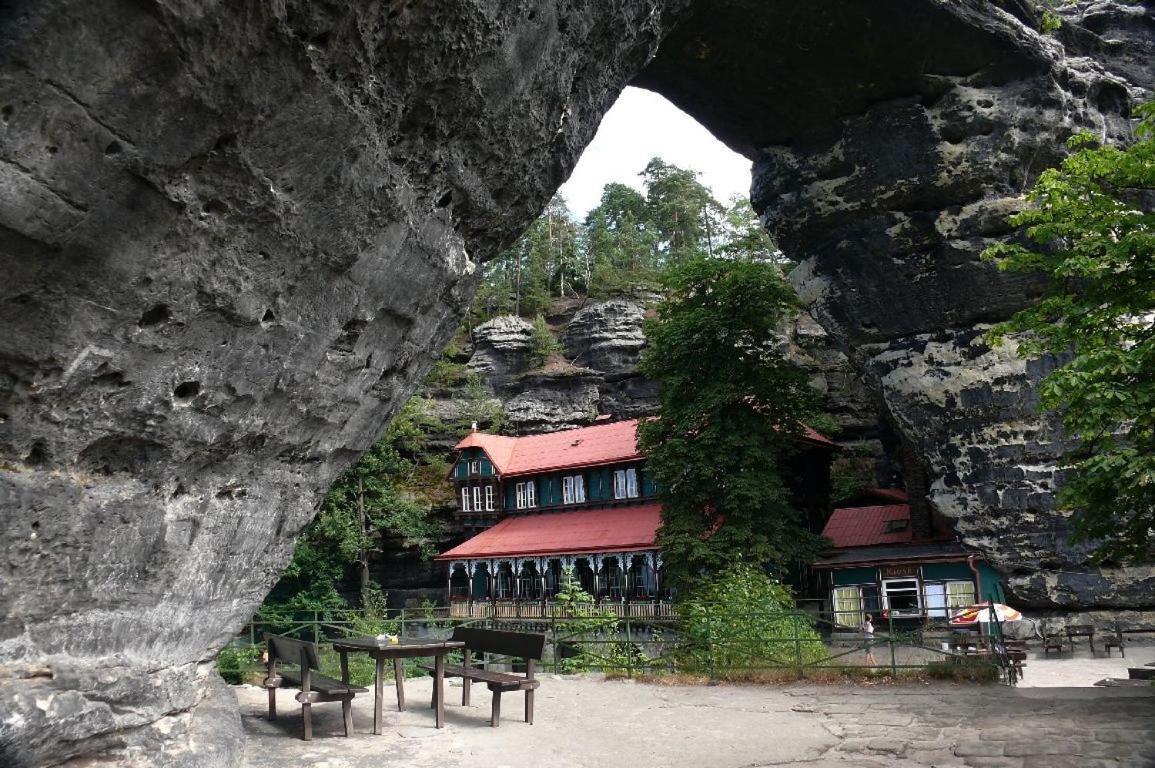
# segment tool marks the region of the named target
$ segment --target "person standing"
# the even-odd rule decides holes
[[[873,653],[874,635],[874,626],[872,620],[872,616],[866,613],[861,628],[864,638],[864,647],[866,660],[869,666],[877,666],[877,661]]]

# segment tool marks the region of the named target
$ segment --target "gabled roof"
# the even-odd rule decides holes
[[[814,563],[813,567],[818,569],[829,568],[843,568],[909,561],[921,562],[938,561],[962,561],[977,553],[956,542],[930,542],[922,543],[853,548],[838,551]]]
[[[913,540],[913,533],[911,525],[911,515],[909,503],[879,506],[839,508],[834,510],[824,528],[823,535],[832,541],[836,548],[866,547],[887,544],[910,544]],[[905,521],[905,526],[902,530],[892,531],[888,530],[890,521]]]
[[[661,504],[651,503],[635,506],[511,516],[454,548],[437,556],[437,560],[462,560],[517,556],[544,556],[593,552],[604,553],[653,550],[657,548],[656,538],[661,519]]]
[[[637,432],[638,418],[536,435],[510,437],[473,431],[456,445],[454,449],[481,448],[488,455],[500,475],[507,476],[552,470],[586,467],[636,460],[645,458],[637,449]],[[835,447],[835,443],[809,427],[805,427],[802,441],[825,447]]]
[[[536,435],[512,437],[473,432],[456,445],[457,450],[473,447],[482,448],[503,477],[548,470],[594,466],[643,458],[636,445],[637,419],[630,420]]]

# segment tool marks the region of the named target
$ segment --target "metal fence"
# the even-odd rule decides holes
[[[836,623],[829,613],[797,610],[736,613],[720,607],[649,616],[611,610],[599,605],[550,605],[528,616],[492,612],[483,616],[464,616],[449,607],[405,609],[385,619],[361,611],[321,611],[255,616],[233,646],[259,646],[265,633],[295,636],[326,646],[336,639],[384,632],[406,638],[445,638],[459,625],[543,633],[548,638],[543,668],[557,673],[597,671],[616,676],[677,674],[736,679],[755,679],[760,675],[786,674],[798,678],[883,673],[895,676],[932,673],[936,676],[1016,680],[1013,660],[1008,658],[997,622],[987,625],[982,633],[961,635],[944,626],[925,625],[906,626],[890,618],[879,622],[872,639]],[[489,665],[506,665],[510,660],[493,658]]]

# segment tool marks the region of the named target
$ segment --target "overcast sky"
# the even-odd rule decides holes
[[[587,148],[570,178],[560,191],[579,220],[599,203],[603,186],[612,180],[642,189],[640,173],[651,157],[658,156],[675,165],[700,171],[700,178],[721,202],[728,202],[733,195],[748,196],[750,183],[750,161],[727,148],[698,123],[662,97],[652,92],[632,87],[626,89],[605,117],[595,138]]]

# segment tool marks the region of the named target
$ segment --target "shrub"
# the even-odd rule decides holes
[[[217,671],[227,683],[236,685],[245,682],[245,675],[256,668],[261,652],[260,647],[253,645],[246,645],[242,646],[227,646],[220,651],[216,660]]]
[[[539,367],[543,365],[553,356],[562,352],[562,347],[545,321],[539,313],[534,320],[530,340],[530,359],[534,367]]]
[[[797,611],[789,591],[756,567],[739,563],[706,582],[677,607],[683,621],[683,642],[678,652],[677,660],[680,671],[705,673],[713,676],[724,677],[743,670],[812,664],[825,657],[827,651],[809,616]]]

